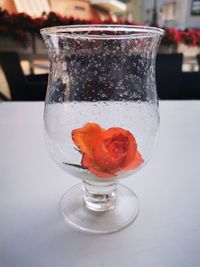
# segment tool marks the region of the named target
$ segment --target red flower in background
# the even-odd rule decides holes
[[[128,20],[124,21],[120,18],[116,21],[114,21],[110,18],[106,20],[87,20],[77,19],[73,17],[67,17],[61,16],[53,12],[46,14],[44,13],[41,17],[33,18],[28,15],[24,13],[15,14],[11,14],[7,11],[0,8],[0,36],[6,36],[10,37],[19,42],[25,45],[30,44],[30,34],[36,34],[40,37],[40,29],[45,27],[54,26],[65,25],[88,24],[118,24],[135,25],[139,25],[136,23],[130,23]],[[177,44],[185,44],[191,46],[200,46],[200,29],[189,29],[183,30],[172,28],[166,28],[165,31],[165,35],[161,43],[166,45]]]
[[[168,28],[170,29],[165,29],[165,35],[163,39],[162,43],[167,45],[174,44],[185,44],[189,46],[200,46],[200,30],[194,29],[189,29],[183,30],[172,28]]]

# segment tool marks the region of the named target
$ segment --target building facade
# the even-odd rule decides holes
[[[32,17],[36,17],[40,16],[44,13],[48,14],[50,11],[54,12],[63,16],[72,17],[79,19],[90,20],[99,20],[97,19],[105,20],[111,17],[116,18],[117,13],[125,14],[127,9],[127,5],[119,0],[0,0],[0,8],[8,10],[11,13],[17,13],[24,12]]]
[[[156,10],[157,21],[157,25],[161,27],[169,27],[190,28],[200,28],[200,0],[156,0],[158,1],[152,0],[143,0],[142,13],[142,21],[146,24],[152,24],[153,18]]]
[[[143,0],[133,0],[127,3],[127,17],[129,21],[140,23],[142,22],[142,12],[143,4]]]

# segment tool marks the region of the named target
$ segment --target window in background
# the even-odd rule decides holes
[[[192,0],[191,7],[191,15],[195,16],[193,15],[195,15],[199,16],[200,14],[200,0]]]
[[[161,9],[160,14],[164,22],[165,21],[170,21],[175,19],[176,11],[176,4],[175,2],[171,2],[173,3],[164,4],[162,8]]]

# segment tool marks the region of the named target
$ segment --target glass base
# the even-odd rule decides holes
[[[128,225],[135,220],[138,214],[139,210],[139,201],[135,193],[125,186],[118,184],[117,187],[117,194],[115,203],[112,209],[105,211],[94,211],[88,208],[85,201],[85,194],[83,188],[82,183],[81,183],[74,186],[67,191],[64,195],[61,201],[61,207],[62,213],[67,223],[76,229],[87,232],[100,234],[107,233],[111,233],[120,230]]]

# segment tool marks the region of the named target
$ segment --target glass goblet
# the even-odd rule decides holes
[[[94,233],[110,233],[121,229],[126,226],[136,218],[139,210],[138,198],[135,193],[125,186],[118,184],[119,179],[132,175],[144,166],[152,155],[158,137],[159,113],[155,79],[155,60],[158,47],[164,31],[157,28],[136,26],[114,25],[78,25],[44,28],[41,32],[48,50],[50,62],[50,70],[44,111],[45,137],[48,151],[56,163],[69,174],[81,179],[81,183],[70,188],[64,195],[61,202],[62,212],[67,222],[77,229]]]

